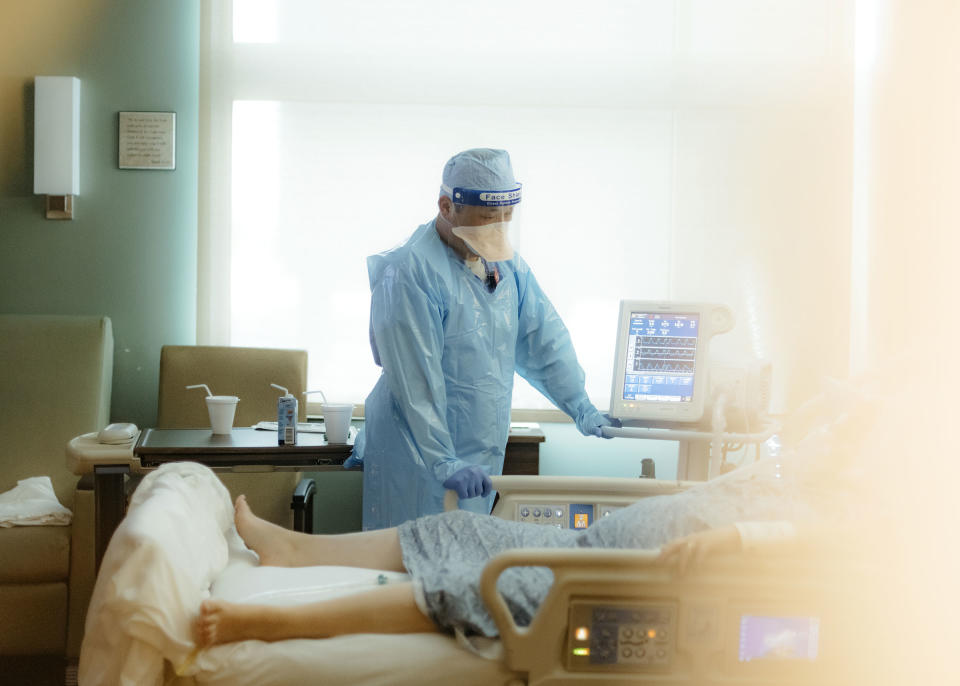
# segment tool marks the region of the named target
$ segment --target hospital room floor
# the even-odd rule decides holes
[[[5,686],[77,686],[77,659],[68,660],[55,656],[28,656],[18,657],[0,656],[0,682]]]

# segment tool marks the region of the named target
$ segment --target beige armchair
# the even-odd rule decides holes
[[[278,391],[269,385],[274,383],[287,388],[299,401],[299,421],[306,420],[307,351],[301,350],[215,346],[180,346],[166,345],[161,349],[157,427],[162,428],[209,428],[209,418],[202,390],[185,390],[187,385],[204,383],[217,395],[235,395],[239,397],[234,423],[234,427],[249,427],[260,421],[276,421]],[[299,472],[272,471],[249,473],[223,472],[218,475],[234,497],[245,493],[255,513],[272,522],[290,528],[295,524],[290,502],[298,483]]]
[[[59,501],[74,512],[71,526],[20,526],[0,529],[0,683],[18,683],[17,666],[34,659],[36,672],[25,683],[45,683],[44,666],[58,671],[62,684],[64,656],[78,656],[85,613],[94,581],[93,490],[78,488],[78,478],[66,468],[65,447],[73,436],[99,430],[109,422],[114,344],[109,317],[26,315],[0,315],[0,471],[0,493],[14,488],[18,480],[34,476],[50,476]]]

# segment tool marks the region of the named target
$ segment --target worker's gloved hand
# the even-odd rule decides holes
[[[603,427],[612,426],[619,428],[622,424],[619,420],[611,418],[609,415],[599,413],[595,408],[579,416],[576,421],[576,425],[581,434],[588,436],[593,436],[607,438],[613,438],[610,436],[605,436],[602,432]]]
[[[361,429],[355,439],[353,448],[351,454],[343,464],[344,469],[358,469],[362,470],[364,465],[363,457],[365,446],[365,431]]]
[[[460,499],[466,499],[488,495],[492,489],[492,482],[486,472],[478,466],[473,465],[463,468],[448,477],[442,484],[445,488],[456,491]]]

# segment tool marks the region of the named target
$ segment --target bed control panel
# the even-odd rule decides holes
[[[516,521],[552,526],[563,529],[586,529],[596,518],[609,516],[623,506],[619,505],[594,503],[551,502],[547,503],[537,502],[521,503],[516,506]]]
[[[672,602],[628,603],[613,601],[571,599],[570,603],[566,659],[568,671],[594,671],[659,672],[669,670],[673,658],[677,623],[677,604]]]

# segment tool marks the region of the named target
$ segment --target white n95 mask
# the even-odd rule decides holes
[[[513,257],[514,251],[508,240],[510,222],[499,222],[476,226],[456,226],[452,228],[453,234],[463,240],[472,251],[489,262],[508,260]]]

